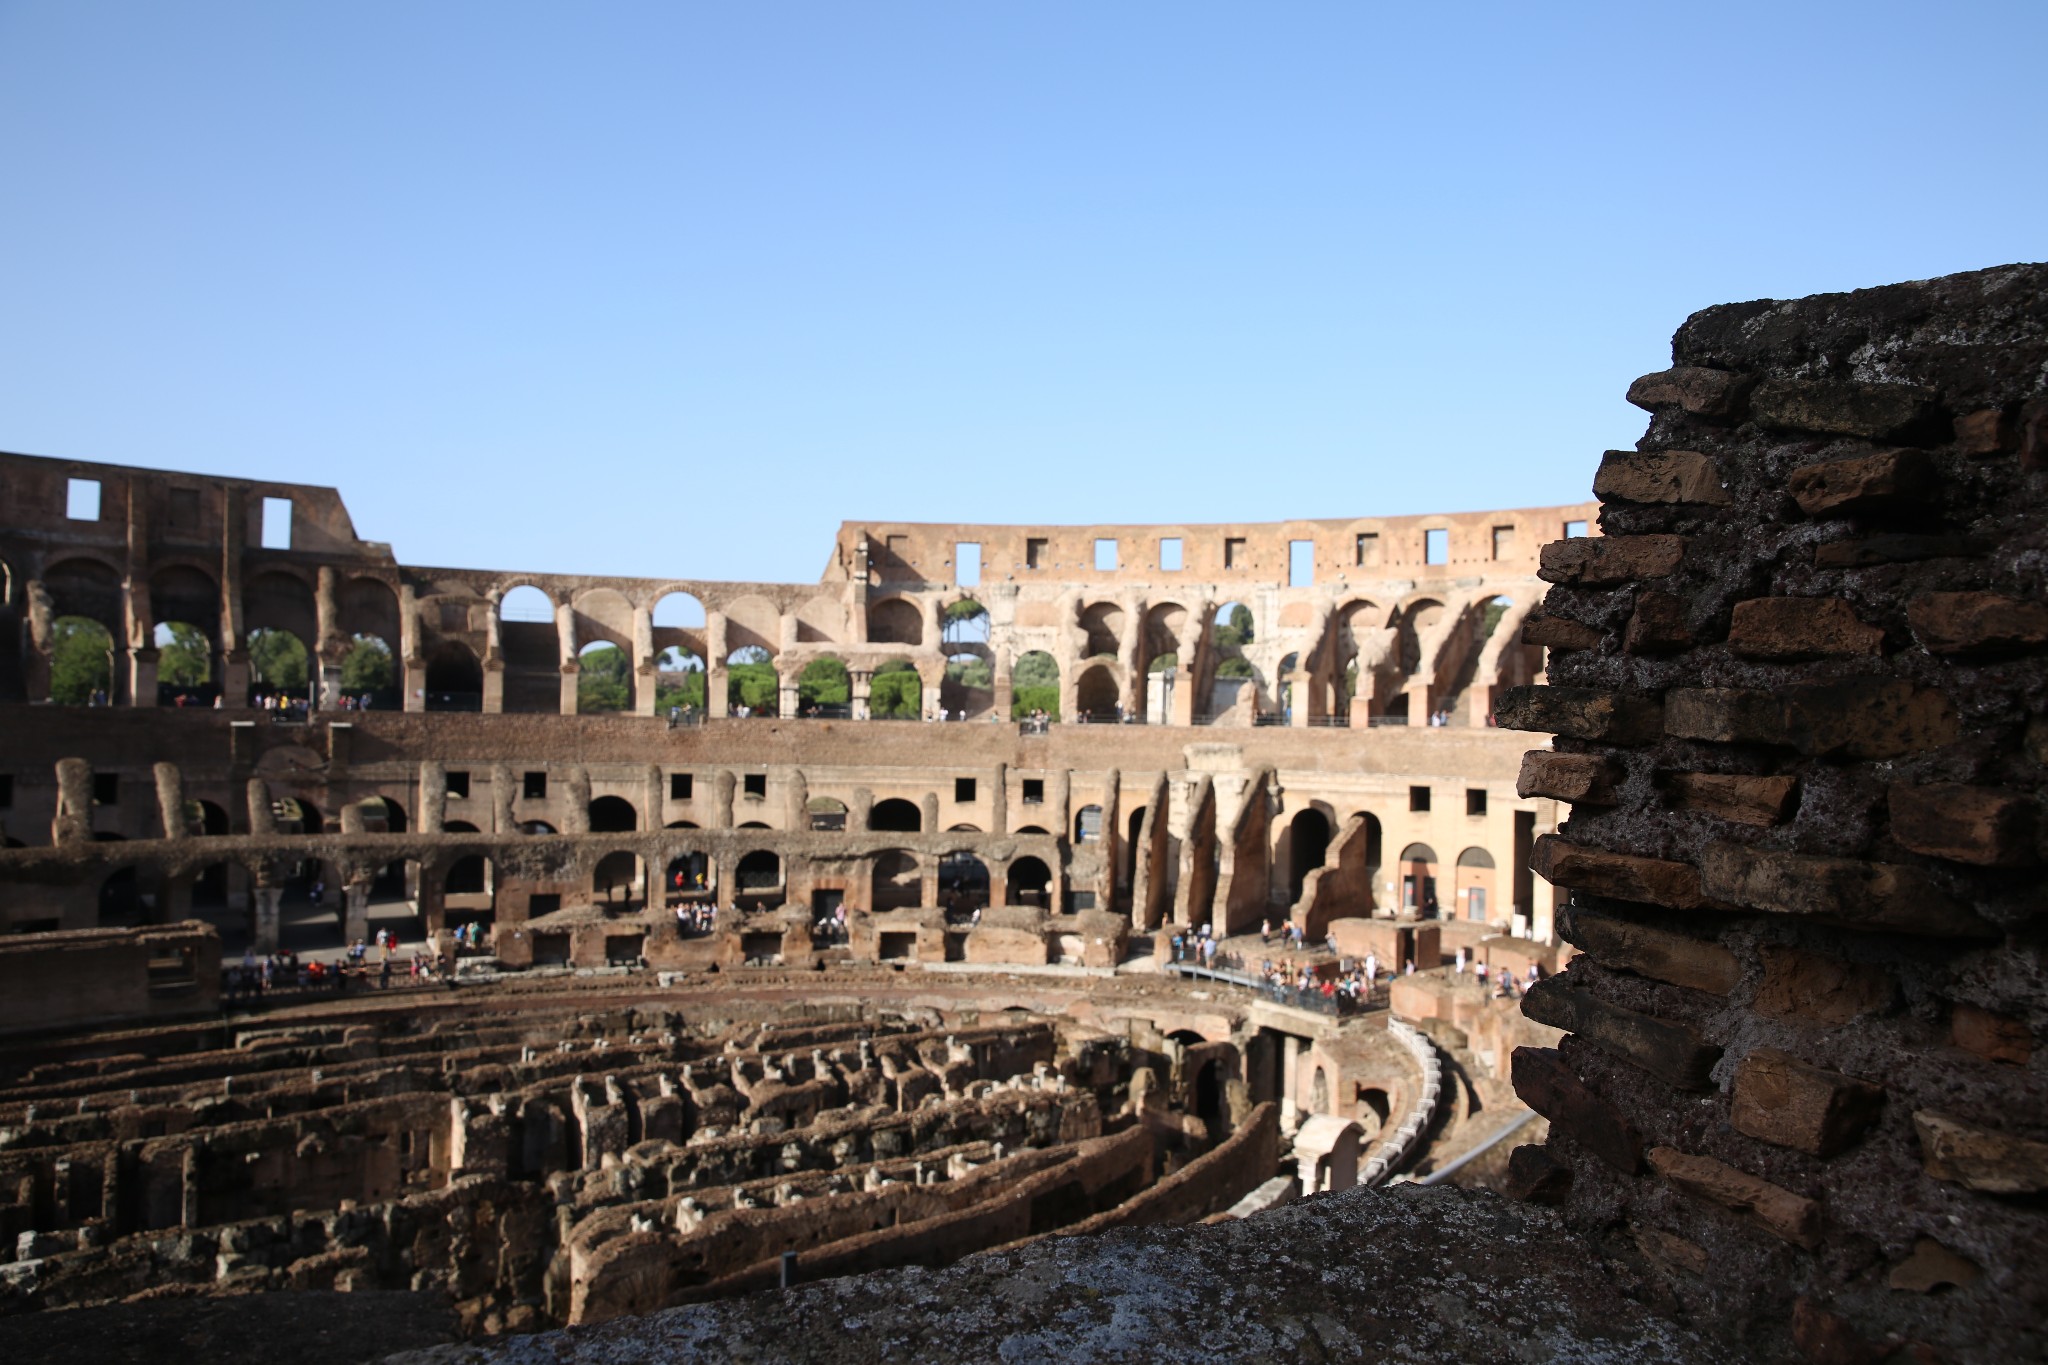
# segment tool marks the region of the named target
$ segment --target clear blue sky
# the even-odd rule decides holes
[[[2048,4],[1385,5],[825,3],[801,4],[0,0],[0,449],[340,486],[363,533],[416,563],[744,579],[815,579],[840,519],[1184,522],[1419,512],[1580,499],[1601,451],[1641,435],[1626,382],[1668,362],[1668,336],[1689,311],[1722,301],[1850,288],[2048,256],[2042,54],[2048,51]]]

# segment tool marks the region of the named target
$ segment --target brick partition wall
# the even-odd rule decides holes
[[[1558,736],[1524,761],[1520,790],[1573,802],[1570,821],[1538,844],[1533,866],[1572,894],[1559,928],[1584,954],[1527,997],[1527,1016],[1568,1031],[1557,1048],[1517,1050],[1515,1088],[1553,1123],[1547,1144],[1515,1152],[1517,1193],[1563,1204],[1573,1224],[1609,1238],[1701,1328],[1737,1336],[1757,1358],[2008,1360],[2048,1358],[2048,968],[2044,966],[2043,782],[2048,739],[2048,267],[2032,264],[1810,299],[1729,304],[1691,316],[1673,339],[1673,368],[1635,381],[1627,397],[1653,415],[1637,450],[1607,453],[1595,479],[1604,538],[1552,544],[1542,557],[1551,590],[1524,634],[1551,649],[1549,684],[1510,693],[1502,723]]]

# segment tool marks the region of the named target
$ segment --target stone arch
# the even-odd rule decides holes
[[[1005,904],[1050,908],[1052,901],[1052,874],[1044,860],[1032,855],[1023,855],[1012,860],[1007,871]]]
[[[665,895],[672,898],[687,892],[706,888],[709,882],[710,864],[708,857],[703,851],[685,850],[670,859],[664,872],[663,887]]]
[[[340,585],[337,595],[338,629],[345,636],[368,635],[377,637],[393,646],[402,638],[402,625],[397,595],[391,585],[378,578],[366,576],[353,576]]]
[[[763,650],[770,656],[779,654],[781,647],[781,612],[773,601],[759,594],[749,594],[733,600],[725,606],[727,649],[732,652],[750,645]]]
[[[1059,666],[1053,655],[1045,650],[1030,650],[1019,656],[1012,665],[1012,719],[1024,719],[1042,710],[1055,722],[1061,718],[1060,696],[1061,678]]]
[[[285,631],[310,644],[318,640],[318,616],[314,589],[308,581],[296,573],[278,569],[267,569],[245,580],[242,593],[244,627],[251,631],[268,628]]]
[[[1084,669],[1077,680],[1075,705],[1078,715],[1096,721],[1111,721],[1116,720],[1120,694],[1115,668],[1105,663],[1095,663]]]
[[[1079,613],[1079,625],[1084,637],[1083,657],[1090,658],[1101,656],[1117,657],[1120,653],[1124,616],[1123,608],[1115,602],[1104,601],[1090,604]]]
[[[591,889],[593,894],[608,912],[628,911],[645,903],[645,891],[642,879],[643,861],[636,852],[629,850],[616,850],[604,855],[593,867]]]
[[[1328,815],[1314,806],[1309,806],[1296,813],[1288,826],[1288,890],[1287,903],[1291,906],[1300,901],[1305,880],[1310,873],[1323,866],[1327,856],[1333,833]]]
[[[1103,808],[1098,804],[1087,804],[1076,810],[1074,816],[1073,842],[1077,844],[1098,842],[1102,839],[1103,825]]]
[[[922,868],[917,856],[908,850],[892,849],[874,855],[871,874],[870,909],[876,912],[915,908],[923,903]]]
[[[890,832],[920,832],[922,828],[922,812],[917,804],[901,798],[889,798],[875,803],[870,811],[868,827],[871,831]]]
[[[781,888],[783,875],[780,857],[770,849],[756,849],[740,858],[735,868],[736,892],[741,894],[770,892]]]
[[[474,919],[476,912],[488,913],[494,909],[493,889],[494,869],[491,859],[483,853],[467,853],[455,857],[445,869],[441,878],[444,912],[452,924],[457,914]]]
[[[918,719],[923,713],[923,680],[915,665],[905,658],[884,662],[870,678],[869,717],[883,719]]]
[[[842,643],[847,637],[845,608],[841,602],[831,597],[821,595],[806,600],[794,611],[797,643]]]
[[[630,650],[610,640],[598,639],[584,644],[578,649],[577,710],[580,714],[600,714],[632,711],[634,705],[635,671]]]
[[[425,709],[429,711],[477,711],[482,709],[483,670],[473,650],[461,641],[445,640],[436,644],[425,660]]]
[[[733,716],[775,714],[780,694],[780,677],[773,665],[773,652],[757,644],[746,643],[732,650],[726,659],[728,711]]]
[[[631,656],[634,642],[634,608],[630,600],[619,589],[599,585],[576,595],[572,601],[572,612],[579,648],[585,648],[592,642],[610,643]]]
[[[499,648],[505,668],[501,706],[508,713],[535,714],[557,714],[562,708],[561,661],[562,648],[555,603],[550,594],[534,584],[519,584],[506,590],[497,601]]]
[[[848,828],[849,810],[846,802],[827,796],[809,798],[806,809],[809,828],[815,832],[843,832]]]
[[[631,801],[616,795],[607,795],[594,798],[588,806],[589,829],[593,833],[616,833],[637,831],[639,823],[638,811]]]
[[[1495,903],[1495,862],[1491,854],[1483,847],[1473,846],[1462,850],[1457,858],[1454,885],[1453,916],[1474,922],[1487,922],[1499,908]]]
[[[685,589],[671,588],[657,598],[651,612],[652,646],[657,656],[672,647],[701,662],[706,656],[705,630],[707,619],[706,608],[698,597]]]
[[[122,638],[124,627],[124,605],[121,573],[96,557],[75,555],[52,564],[42,573],[41,582],[50,599],[53,617],[75,617],[95,621],[104,627],[115,640]]]
[[[1418,842],[1405,846],[1400,855],[1400,904],[1403,910],[1425,918],[1435,918],[1438,913],[1436,886],[1437,855],[1429,845]]]
[[[924,612],[918,603],[904,598],[885,598],[871,604],[868,613],[868,638],[871,643],[922,646],[924,632]]]
[[[937,866],[941,904],[949,911],[968,911],[984,908],[990,903],[990,875],[988,865],[970,850],[955,850],[942,855]]]
[[[220,634],[221,599],[218,583],[211,573],[181,562],[160,567],[150,577],[150,612],[154,625],[152,645],[158,650],[157,681],[159,704],[209,704],[218,693],[223,673]]]
[[[1317,1114],[1326,1114],[1330,1112],[1330,1083],[1326,1067],[1319,1062],[1313,1069],[1308,1107],[1311,1112]]]
[[[529,583],[517,583],[505,589],[498,599],[497,612],[501,623],[546,624],[552,629],[556,621],[556,604],[551,594],[537,585]]]
[[[844,660],[833,654],[819,654],[806,663],[796,679],[800,714],[827,717],[842,717],[850,715],[852,692],[851,674]]]

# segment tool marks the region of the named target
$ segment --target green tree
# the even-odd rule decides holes
[[[292,694],[304,694],[308,681],[308,663],[306,647],[298,637],[290,632],[268,628],[258,628],[250,632],[248,642],[251,667],[257,683],[267,690]]]
[[[1051,687],[1057,689],[1059,682],[1059,676],[1057,664],[1050,654],[1043,651],[1030,651],[1017,660],[1013,668],[1012,677],[1013,687],[1020,688]]]
[[[945,672],[946,679],[958,686],[971,689],[987,689],[993,686],[992,666],[979,656],[968,655],[956,657],[947,664]]]
[[[1149,666],[1148,672],[1158,673],[1177,668],[1178,662],[1177,653],[1169,652],[1154,658]]]
[[[632,702],[632,686],[630,663],[624,651],[608,644],[590,648],[579,657],[580,671],[578,678],[578,708],[581,713],[617,712],[630,709]]]
[[[1239,603],[1231,607],[1225,623],[1218,626],[1215,632],[1215,642],[1219,649],[1240,649],[1254,641],[1253,618],[1248,608]]]
[[[180,621],[158,626],[156,636],[159,649],[158,680],[175,687],[190,688],[203,686],[211,680],[211,649],[207,637],[195,627]]]
[[[656,702],[657,713],[665,714],[669,709],[688,706],[702,712],[706,702],[706,676],[702,668],[658,674]]]
[[[881,718],[916,718],[922,715],[922,681],[912,664],[898,660],[882,665],[873,676],[870,691],[870,715]]]
[[[387,690],[392,687],[394,671],[392,655],[387,644],[376,636],[356,635],[342,662],[341,685],[343,691],[350,694],[373,693]]]
[[[1255,676],[1255,671],[1249,662],[1240,656],[1232,656],[1221,661],[1216,668],[1216,675],[1220,677],[1247,678]]]
[[[844,663],[836,658],[821,657],[808,664],[799,676],[798,687],[800,701],[805,705],[843,705],[849,703],[851,696],[850,676]]]
[[[59,617],[52,625],[51,695],[53,700],[61,704],[80,705],[89,703],[96,691],[106,691],[111,697],[113,640],[110,634],[99,622],[79,617]]]

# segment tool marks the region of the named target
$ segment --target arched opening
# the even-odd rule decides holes
[[[278,834],[315,835],[323,831],[325,824],[324,818],[317,806],[304,797],[273,797],[271,804],[273,818]]]
[[[1114,603],[1100,602],[1088,606],[1081,612],[1079,624],[1084,636],[1083,658],[1092,658],[1104,656],[1115,658],[1120,654],[1124,617],[1121,607]]]
[[[1167,602],[1154,605],[1147,611],[1141,647],[1145,670],[1144,684],[1146,689],[1143,705],[1146,721],[1155,724],[1167,723],[1171,718],[1173,693],[1181,678],[1179,653],[1180,639],[1186,629],[1189,612],[1179,603]]]
[[[99,927],[133,927],[143,923],[143,908],[135,867],[122,867],[103,879],[98,892],[97,923]]]
[[[797,690],[802,715],[812,718],[844,718],[851,714],[851,678],[845,662],[835,656],[824,655],[811,660],[799,674]]]
[[[588,806],[589,826],[592,833],[634,832],[638,827],[637,810],[630,801],[615,794],[594,798]]]
[[[627,850],[619,850],[605,855],[596,865],[593,872],[592,890],[597,901],[609,913],[630,911],[644,904],[644,891],[641,881],[641,861],[637,854]]]
[[[425,709],[429,711],[468,712],[480,711],[482,706],[483,676],[481,666],[472,650],[461,641],[442,641],[427,657],[425,675]]]
[[[1012,668],[1012,719],[1022,720],[1041,716],[1050,721],[1060,721],[1060,672],[1056,661],[1049,652],[1033,649],[1018,657]]]
[[[879,666],[871,678],[870,687],[869,716],[879,719],[918,719],[922,713],[922,680],[914,665],[907,660],[898,659],[886,662]]]
[[[494,909],[492,886],[494,869],[489,858],[482,854],[467,854],[455,860],[444,875],[442,888],[445,920],[451,927],[477,921],[490,922]]]
[[[250,704],[266,709],[289,710],[304,706],[308,696],[309,672],[309,653],[304,640],[294,633],[277,628],[261,627],[248,632],[247,643],[250,678]]]
[[[1400,856],[1401,894],[1402,909],[1424,918],[1434,918],[1439,914],[1435,878],[1437,856],[1427,844],[1413,843],[1403,849]]]
[[[211,575],[189,565],[173,565],[157,571],[150,579],[150,607],[156,621],[152,642],[158,652],[157,674],[158,704],[174,706],[210,706],[218,693],[219,587]]]
[[[1329,1081],[1325,1068],[1319,1065],[1314,1068],[1309,1101],[1309,1110],[1315,1114],[1326,1114],[1330,1112],[1330,1092]]]
[[[984,908],[989,904],[990,874],[986,864],[971,852],[956,851],[944,855],[939,862],[939,887],[941,903],[948,912],[968,912]]]
[[[919,646],[923,644],[924,614],[920,604],[901,598],[889,598],[871,604],[868,615],[868,639],[871,643]]]
[[[947,647],[962,645],[986,645],[991,637],[991,622],[986,608],[974,598],[964,598],[945,607],[942,618],[941,643]]]
[[[1495,862],[1488,850],[1475,846],[1466,848],[1458,856],[1456,864],[1453,913],[1473,922],[1487,922],[1493,909]]]
[[[728,711],[733,717],[770,716],[775,714],[779,693],[779,680],[770,651],[763,646],[750,644],[732,650],[727,659]]]
[[[1383,1128],[1391,1112],[1391,1102],[1386,1090],[1375,1087],[1358,1087],[1353,1117],[1360,1125],[1366,1137],[1370,1138]]]
[[[344,706],[353,709],[393,710],[402,708],[403,702],[394,654],[388,639],[374,634],[358,633],[353,636],[342,659],[340,686]]]
[[[656,657],[656,709],[658,714],[681,713],[702,714],[706,699],[706,673],[703,659],[698,654],[679,646],[671,646],[660,650]]]
[[[1075,813],[1074,820],[1073,840],[1077,845],[1099,841],[1102,836],[1103,814],[1102,807],[1094,804],[1081,806]]]
[[[1147,807],[1139,806],[1130,811],[1126,820],[1125,838],[1122,850],[1122,874],[1119,880],[1118,897],[1125,912],[1129,911],[1141,853],[1141,837]]]
[[[1290,652],[1282,658],[1279,664],[1275,681],[1275,700],[1279,709],[1279,717],[1283,720],[1291,720],[1295,703],[1295,687],[1300,655],[1296,653]]]
[[[1212,624],[1212,656],[1215,660],[1207,703],[1209,716],[1219,715],[1237,706],[1246,687],[1256,688],[1256,670],[1244,652],[1255,640],[1255,622],[1251,610],[1242,602],[1228,602],[1219,607]]]
[[[1334,616],[1331,629],[1331,653],[1329,674],[1334,696],[1333,715],[1346,725],[1352,722],[1352,702],[1361,695],[1361,673],[1366,674],[1364,696],[1370,701],[1371,685],[1369,675],[1386,646],[1379,623],[1381,611],[1371,600],[1355,600],[1344,605]]]
[[[969,649],[954,648],[948,655],[940,691],[940,706],[953,718],[967,718],[985,715],[993,704],[993,669],[984,645]]]
[[[947,827],[946,833],[959,833],[978,834],[982,832],[979,827],[970,823],[958,823]]]
[[[561,707],[561,644],[555,602],[544,590],[532,585],[517,585],[504,592],[498,602],[499,642],[504,664],[502,710],[512,713],[539,714],[558,713]],[[436,709],[430,696],[428,709]]]
[[[652,624],[655,629],[700,630],[706,625],[706,614],[703,602],[687,591],[675,590],[667,593],[656,602],[651,613]]]
[[[1050,831],[1038,825],[1026,825],[1018,828],[1015,832],[1020,835],[1031,835],[1048,836]]]
[[[1009,867],[1006,882],[1006,904],[1044,909],[1050,905],[1051,873],[1046,863],[1038,857],[1027,855],[1013,859]]]
[[[74,616],[58,617],[52,624],[50,700],[63,705],[110,705],[114,695],[114,636],[97,620]]]
[[[670,860],[664,872],[664,888],[672,900],[690,893],[708,889],[710,864],[707,855],[702,852],[692,851],[679,854]]]
[[[845,802],[829,797],[814,797],[806,804],[810,828],[817,832],[844,832],[847,827],[849,811]]]
[[[246,930],[246,919],[230,923],[231,863],[217,862],[203,867],[192,879],[190,893],[190,907],[193,914],[213,924],[220,930]],[[246,903],[238,908],[246,911]]]
[[[762,894],[780,890],[782,883],[782,871],[779,857],[770,850],[756,850],[743,856],[735,868],[736,889],[741,894]]]
[[[1192,1097],[1195,1116],[1203,1121],[1213,1137],[1219,1136],[1226,1119],[1223,1103],[1222,1070],[1220,1060],[1213,1057],[1201,1065],[1195,1079]]]
[[[910,801],[899,798],[890,798],[874,804],[870,811],[868,828],[872,831],[887,832],[920,832],[922,825],[922,816],[919,807]]]
[[[230,834],[230,821],[225,808],[212,801],[200,799],[187,801],[188,829],[190,834],[200,837],[218,837]]]
[[[870,906],[876,912],[915,908],[922,903],[923,896],[921,867],[915,855],[905,850],[887,850],[875,855],[872,868]]]
[[[577,708],[581,714],[615,713],[633,710],[634,678],[629,653],[610,642],[594,641],[582,646],[578,653]]]
[[[520,833],[530,836],[554,835],[559,832],[551,824],[545,821],[536,819],[521,822],[516,826]]]
[[[20,605],[16,597],[16,580],[12,568],[4,559],[0,559],[0,701],[24,702],[27,698],[21,667],[22,660],[18,651],[21,633]]]
[[[1096,722],[1107,722],[1119,719],[1118,684],[1113,670],[1109,665],[1097,663],[1086,668],[1077,681],[1076,706],[1081,716]]]
[[[1329,821],[1321,811],[1308,806],[1296,814],[1289,826],[1289,904],[1294,905],[1300,901],[1305,880],[1310,873],[1323,865],[1327,857],[1332,833]]]

